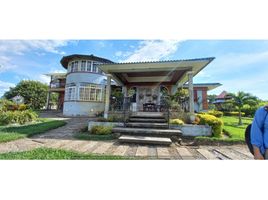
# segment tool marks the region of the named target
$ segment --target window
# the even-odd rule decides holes
[[[78,61],[73,61],[71,64],[71,72],[77,72],[78,70]]]
[[[70,84],[70,85],[66,87],[65,94],[65,100],[69,101],[72,100],[76,100],[75,96],[76,98],[76,88],[74,84]]]
[[[92,72],[91,71],[91,61],[87,61],[87,67],[86,71]]]
[[[85,83],[81,83],[79,89],[79,99],[82,101],[102,101],[102,87],[98,85],[89,84]]]
[[[82,61],[81,64],[81,71],[86,71],[86,61]]]
[[[92,72],[93,72],[97,73],[98,71],[98,66],[99,64],[95,62],[93,62],[93,67]]]

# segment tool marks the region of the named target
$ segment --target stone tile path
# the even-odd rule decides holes
[[[67,125],[50,131],[44,134],[38,135],[32,138],[22,139],[5,143],[0,143],[0,153],[21,151],[25,151],[40,147],[44,147],[62,149],[71,150],[83,153],[105,154],[110,155],[128,156],[146,159],[162,159],[195,160],[249,160],[254,158],[250,153],[245,145],[219,146],[180,146],[173,144],[171,146],[147,145],[125,144],[119,144],[116,140],[104,142],[105,141],[91,141],[77,140],[73,138],[73,135],[87,123],[88,119],[84,118],[73,118],[71,119],[63,119],[67,121]]]

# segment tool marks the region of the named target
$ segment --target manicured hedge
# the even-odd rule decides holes
[[[239,112],[224,112],[224,116],[239,116]],[[241,112],[241,116],[245,116],[245,113],[243,112]]]
[[[112,127],[108,126],[109,127],[105,126],[95,125],[97,126],[92,126],[90,133],[93,134],[100,135],[104,135],[111,134],[112,132]]]
[[[210,110],[207,112],[199,112],[199,114],[209,114],[214,116],[218,118],[221,118],[223,116],[223,112],[215,110]]]
[[[22,124],[26,124],[24,123],[35,121],[37,118],[38,117],[36,113],[30,110],[25,110],[21,111],[15,110],[17,111],[1,111],[0,114],[0,125],[5,125],[17,123]]]
[[[181,125],[185,124],[184,123],[181,119],[171,119],[170,122],[170,124]]]
[[[200,120],[199,124],[204,125],[208,125],[212,127],[212,133],[214,137],[220,137],[222,133],[223,127],[223,121],[220,119],[212,115],[208,114],[200,114],[196,115],[198,116]]]

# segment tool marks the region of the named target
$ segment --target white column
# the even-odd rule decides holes
[[[104,118],[106,118],[107,120],[108,116],[108,115],[110,104],[111,88],[111,75],[108,74],[107,77],[107,83],[106,90],[105,103]]]
[[[189,89],[188,87],[189,93],[189,109],[190,113],[194,113],[194,99],[193,84],[193,72],[187,72],[188,78],[188,83]]]

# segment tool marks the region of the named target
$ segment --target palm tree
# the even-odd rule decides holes
[[[258,100],[257,97],[254,96],[249,93],[246,93],[242,91],[240,91],[236,93],[238,94],[231,93],[227,94],[231,98],[230,102],[234,104],[233,105],[238,107],[239,115],[239,120],[238,125],[242,125],[242,119],[241,110],[243,106],[247,104],[247,105],[254,106],[258,104]]]

